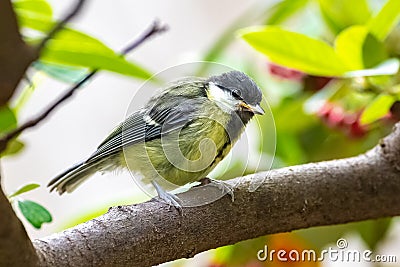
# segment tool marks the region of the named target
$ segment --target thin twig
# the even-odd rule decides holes
[[[52,30],[43,38],[39,44],[36,49],[40,52],[44,48],[48,41],[54,37],[73,17],[77,15],[82,8],[83,4],[84,4],[85,0],[78,0],[78,1],[74,7],[60,22],[56,24]]]
[[[36,126],[40,122],[46,118],[51,112],[63,102],[72,96],[75,92],[78,89],[95,75],[100,69],[95,69],[87,75],[81,80],[75,84],[63,95],[45,110],[39,115],[23,124],[19,127],[5,135],[4,137],[0,139],[0,152],[4,150],[8,142],[17,136],[25,130],[32,127]],[[121,51],[121,55],[125,55],[137,47],[156,34],[166,31],[167,27],[162,25],[157,21],[155,21],[150,28],[146,30],[143,34]]]
[[[166,25],[162,25],[159,20],[155,20],[149,28],[145,32],[129,45],[123,49],[122,48],[121,55],[125,55],[136,48],[140,45],[146,40],[152,36],[159,33],[162,33],[168,30],[168,26]]]

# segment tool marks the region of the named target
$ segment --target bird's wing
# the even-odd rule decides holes
[[[186,102],[182,101],[180,105],[170,107],[162,106],[154,106],[148,111],[144,109],[136,112],[129,116],[126,120],[116,127],[106,139],[99,145],[97,149],[85,162],[92,162],[116,153],[122,150],[124,146],[132,145],[133,144],[152,140],[161,136],[161,135],[183,127],[197,115],[197,100],[193,99],[186,99]]]

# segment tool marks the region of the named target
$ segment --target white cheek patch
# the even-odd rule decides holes
[[[214,83],[210,82],[208,88],[208,93],[207,91],[208,98],[216,103],[223,111],[228,112],[235,110],[237,103],[238,105],[238,100],[237,100],[231,96],[231,94],[227,91],[222,89],[216,85]]]

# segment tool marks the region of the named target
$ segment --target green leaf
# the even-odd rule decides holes
[[[10,198],[17,196],[26,192],[32,191],[33,190],[39,187],[40,187],[40,185],[36,183],[31,183],[23,186],[7,197]]]
[[[340,77],[351,78],[367,76],[375,76],[388,75],[392,75],[396,74],[399,70],[400,63],[398,58],[393,58],[389,59],[378,65],[373,68],[351,71],[345,73]]]
[[[363,44],[362,49],[362,56],[364,68],[370,68],[375,66],[388,58],[388,57],[384,43],[379,40],[373,35],[369,33],[368,33]]]
[[[314,39],[302,34],[291,32],[275,26],[267,26],[263,27],[251,27],[243,29],[239,33],[242,38],[258,51],[266,55],[271,61],[284,66],[302,71],[306,73],[318,76],[339,76],[350,70],[336,53],[334,49],[326,43],[320,40]]]
[[[374,36],[369,33],[369,30],[366,26],[356,25],[348,28],[341,32],[337,37],[335,41],[335,48],[336,52],[341,58],[351,69],[358,70],[375,66],[385,60],[387,57],[386,51],[383,43],[375,38]]]
[[[21,0],[23,1],[18,1],[14,3],[15,10],[18,22],[20,28],[27,28],[39,31],[45,33],[49,32],[55,25],[57,22],[52,20],[52,11],[50,7],[47,2],[38,0]],[[23,36],[28,38],[29,32]]]
[[[18,200],[18,206],[20,210],[23,215],[31,224],[33,226],[38,229],[40,229],[43,223],[48,223],[52,221],[52,217],[48,210],[41,205],[35,202],[28,200]]]
[[[388,0],[376,16],[371,19],[368,24],[371,33],[379,40],[383,41],[392,30],[396,26],[399,21],[400,17],[400,0]],[[350,2],[352,1],[347,1]]]
[[[342,0],[319,0],[319,4],[321,12],[326,22],[330,26],[334,33],[338,33],[348,27],[353,25],[366,23],[369,19],[371,15],[368,4],[366,0],[354,0],[350,1]]]
[[[89,71],[85,68],[80,68],[49,63],[42,62],[40,61],[36,61],[38,62],[34,62],[33,67],[36,69],[41,71],[45,73],[49,76],[58,80],[69,83],[73,83],[78,81],[84,77],[88,72]]]
[[[37,84],[41,81],[44,75],[40,73],[35,73],[30,79],[29,83],[23,88],[18,96],[14,102],[14,106],[12,108],[15,114],[19,114],[19,113],[23,107],[24,107],[31,97],[35,89]]]
[[[282,0],[271,7],[271,13],[267,20],[266,19],[266,24],[272,25],[274,24],[278,24],[284,21],[292,15],[303,8],[307,5],[309,1],[307,0]]]
[[[126,60],[126,59],[116,53],[105,45],[100,41],[88,35],[72,29],[65,29],[55,36],[55,39],[50,40],[44,51],[41,54],[40,60],[45,63],[52,63],[59,64],[82,67],[93,69],[100,69],[107,70],[142,79],[147,79],[151,77],[151,73],[139,66]]]
[[[33,16],[44,17],[49,18],[51,19],[53,14],[51,6],[44,0],[16,0],[18,1],[13,1],[13,3],[14,9],[17,14],[17,15],[21,13],[29,13]]]
[[[63,41],[68,41],[72,43],[80,42],[83,44],[87,44],[91,45],[98,50],[102,51],[106,51],[114,54],[115,52],[104,44],[104,43],[97,39],[89,35],[74,29],[70,28],[66,28],[64,29],[58,33],[54,39],[58,42]]]
[[[7,106],[2,106],[4,107],[0,107],[0,133],[4,133],[9,131],[13,129],[17,126],[17,119],[13,111]]]
[[[376,247],[379,242],[385,238],[392,221],[392,218],[382,218],[382,219],[363,221],[364,222],[359,222],[357,229],[357,230],[365,242],[371,250],[375,250]]]
[[[352,26],[344,30],[339,34],[335,40],[335,48],[336,52],[347,65],[353,69],[364,69],[363,62],[362,47],[366,37],[368,33],[368,29],[364,26],[356,25],[357,26]]]
[[[1,156],[11,156],[16,154],[20,152],[25,146],[21,141],[15,140],[10,140],[12,141],[8,142],[6,150],[3,151],[0,155]]]
[[[139,66],[133,63],[128,61],[123,57],[115,52],[100,41],[86,34],[70,28],[64,28],[51,40],[48,43],[41,55],[40,60],[42,64],[52,64],[72,66],[85,68],[106,70],[142,79],[147,79],[152,76],[150,72]],[[21,12],[18,17],[20,25],[46,33],[57,23],[46,18],[34,16],[25,12]],[[30,44],[35,44],[40,40],[27,40]],[[57,77],[61,79],[59,72]],[[66,76],[62,78],[68,79]],[[53,76],[55,75],[53,70]]]
[[[360,119],[360,123],[363,125],[369,124],[385,116],[389,112],[390,108],[392,105],[396,100],[396,98],[390,95],[384,94],[380,94],[366,107],[362,114]]]
[[[44,63],[52,63],[63,64],[73,66],[85,67],[93,69],[102,69],[142,79],[147,79],[151,77],[150,72],[135,64],[130,62],[116,54],[111,50],[107,51],[107,50],[90,43],[82,43],[74,41],[61,41],[51,40],[40,58]]]
[[[18,23],[21,28],[27,28],[39,31],[45,33],[49,32],[55,25],[56,23],[55,21],[51,20],[51,18],[43,16],[39,16],[36,14],[30,12],[20,11],[17,14]]]

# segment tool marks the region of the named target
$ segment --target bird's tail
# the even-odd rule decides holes
[[[56,190],[60,195],[66,192],[70,193],[74,190],[83,182],[97,171],[99,170],[99,164],[103,161],[92,162],[88,163],[84,161],[73,166],[57,176],[51,180],[47,186],[50,187],[50,192]]]

